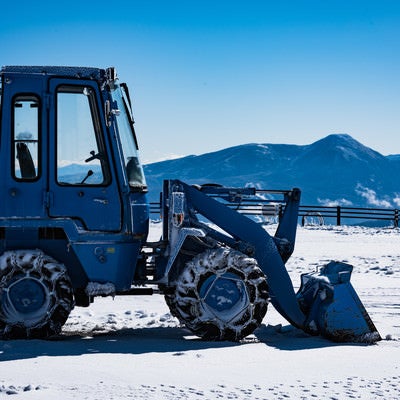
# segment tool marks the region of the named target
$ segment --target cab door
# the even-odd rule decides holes
[[[122,224],[122,206],[115,171],[112,165],[113,158],[111,153],[103,117],[100,112],[103,108],[96,81],[67,80],[52,78],[49,85],[50,99],[50,128],[53,133],[50,137],[49,202],[49,216],[54,217],[69,217],[80,221],[85,229],[100,231],[120,231]]]
[[[42,78],[29,76],[25,77],[21,73],[14,77],[14,73],[8,73],[4,80],[2,89],[1,132],[1,148],[0,159],[2,196],[0,203],[0,216],[5,217],[16,217],[37,218],[46,217],[45,198],[47,187],[47,178],[46,174],[47,160],[45,156],[47,131],[46,120],[46,110],[43,103],[43,95],[45,91],[45,85]]]

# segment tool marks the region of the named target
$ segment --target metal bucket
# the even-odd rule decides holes
[[[341,342],[355,342],[372,343],[382,339],[380,336],[370,317],[350,282],[351,273],[353,269],[351,265],[340,262],[333,262],[333,261],[323,267],[317,272],[302,274],[301,279],[301,286],[297,294],[300,307],[306,316],[305,329],[309,332],[315,334],[320,334],[334,341]]]

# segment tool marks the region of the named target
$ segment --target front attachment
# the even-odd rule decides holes
[[[298,299],[301,309],[307,316],[305,327],[310,333],[320,334],[336,342],[357,342],[372,343],[382,339],[381,338],[366,310],[350,282],[350,278],[353,267],[348,264],[333,261],[322,267],[318,272],[302,274],[301,279],[301,286],[297,294]]]

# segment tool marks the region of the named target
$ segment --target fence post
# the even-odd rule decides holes
[[[341,224],[341,206],[337,206],[337,225],[340,226]]]
[[[399,224],[399,211],[400,210],[396,209],[394,211],[394,227],[397,228],[398,228]]]
[[[278,213],[278,221],[280,222],[283,216],[283,208],[281,203],[279,204]]]

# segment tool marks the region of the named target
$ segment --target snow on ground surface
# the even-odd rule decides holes
[[[96,298],[91,307],[74,309],[60,336],[52,340],[12,341],[0,341],[0,398],[43,399],[190,399],[202,400],[211,399],[400,399],[400,230],[388,228],[379,229],[346,227],[299,228],[295,253],[286,265],[296,288],[299,284],[301,273],[310,271],[332,259],[354,264],[352,283],[384,340],[374,345],[350,344],[336,344],[320,337],[312,337],[292,327],[270,306],[262,325],[255,333],[239,343],[202,341],[193,336],[172,317],[161,296],[139,297]]]

